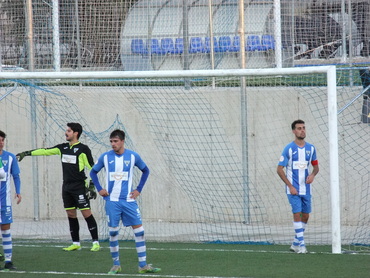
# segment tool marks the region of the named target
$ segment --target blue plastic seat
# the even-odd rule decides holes
[[[146,54],[148,52],[146,47],[142,39],[133,39],[131,42],[131,50],[133,54]]]
[[[240,37],[238,36],[234,36],[232,40],[231,44],[229,48],[229,52],[239,52],[240,50]]]
[[[164,54],[160,46],[158,39],[152,39],[150,40],[151,46],[150,44],[151,53],[154,54]],[[149,49],[149,44],[148,47]]]
[[[168,54],[166,53],[174,54],[175,52],[175,47],[172,38],[165,38],[161,39],[161,50],[163,54]]]
[[[205,37],[204,50],[205,53],[210,53],[211,51],[211,41],[210,37]],[[213,37],[214,41],[213,46],[214,46],[214,50],[215,52],[219,52],[219,47],[218,42],[216,37]]]
[[[226,52],[230,51],[231,45],[232,45],[231,42],[231,38],[228,36],[221,36],[219,39],[219,52]]]
[[[275,43],[274,39],[272,35],[262,35],[262,40],[261,38],[262,44],[261,42],[262,46],[261,45],[262,49],[263,50],[265,51],[270,50],[274,50],[275,48]]]
[[[175,43],[175,52],[173,53],[178,54],[182,54],[184,50],[184,47],[183,38],[176,38]]]
[[[249,51],[258,51],[262,50],[262,48],[260,38],[258,35],[250,35],[247,37],[246,50]]]
[[[200,37],[191,37],[190,42],[189,53],[199,53],[204,52],[204,50],[202,40]]]

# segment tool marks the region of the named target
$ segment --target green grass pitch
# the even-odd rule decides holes
[[[329,278],[366,278],[370,277],[370,254],[331,254],[331,246],[308,246],[309,254],[296,254],[288,251],[289,246],[279,245],[209,244],[173,243],[147,243],[147,261],[155,266],[163,269],[160,273],[152,274],[137,274],[137,259],[134,241],[122,241],[120,245],[120,259],[123,270],[117,277],[136,277],[140,276],[178,278],[215,277],[284,278],[318,278],[322,277]],[[112,277],[107,273],[112,265],[108,242],[101,242],[102,248],[99,252],[90,252],[90,242],[82,242],[82,251],[64,252],[61,247],[69,246],[70,242],[15,241],[13,245],[13,261],[18,270],[10,272],[0,272],[0,278],[15,277],[45,278],[106,277]]]

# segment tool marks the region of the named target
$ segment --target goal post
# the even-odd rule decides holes
[[[149,213],[148,221],[154,222],[152,233],[170,229],[163,226],[177,221],[179,226],[186,225],[190,239],[194,233],[199,241],[252,242],[264,242],[285,243],[289,242],[271,235],[253,235],[263,228],[269,232],[281,226],[278,220],[269,219],[269,207],[275,200],[264,200],[261,192],[255,193],[258,184],[262,183],[270,191],[281,191],[281,187],[270,185],[282,183],[271,179],[272,173],[262,177],[264,171],[271,171],[271,166],[276,167],[282,142],[291,139],[287,134],[271,141],[280,146],[272,149],[260,145],[255,133],[260,133],[260,127],[270,121],[278,125],[273,133],[285,134],[289,132],[281,130],[298,117],[313,117],[306,106],[314,105],[312,115],[319,114],[315,124],[323,127],[318,138],[327,138],[327,144],[320,142],[320,154],[324,156],[328,149],[328,170],[323,170],[323,180],[328,179],[330,184],[331,222],[325,224],[330,225],[332,253],[341,253],[341,215],[339,183],[338,135],[336,66],[321,66],[315,67],[260,69],[162,71],[41,72],[0,72],[1,91],[0,104],[5,103],[10,118],[13,111],[25,111],[35,109],[38,124],[43,126],[44,138],[33,147],[27,141],[30,135],[20,145],[23,149],[52,146],[62,140],[57,134],[68,120],[85,121],[84,113],[94,113],[93,109],[116,111],[117,118],[110,127],[101,132],[103,125],[98,119],[103,118],[99,110],[94,110],[99,115],[93,123],[86,121],[86,140],[90,140],[95,155],[109,147],[106,138],[113,127],[127,128],[133,133],[132,138],[145,137],[150,138],[156,147],[151,147],[128,137],[129,147],[138,147],[138,152],[144,149],[145,157],[154,164],[151,158],[157,156],[165,161],[154,170],[154,180],[161,184],[161,189],[169,191],[171,205],[164,205],[154,214]],[[250,153],[240,153],[241,143],[247,138],[237,138],[242,132],[235,132],[239,127],[233,122],[245,114],[248,118],[248,125],[254,128],[247,135],[254,140]],[[243,167],[239,165],[242,160],[254,167],[248,167],[251,195],[247,204],[237,192],[242,180],[241,174]],[[40,91],[46,94],[36,101],[36,107],[30,108],[22,93],[15,94],[22,79],[28,82],[23,88],[35,86],[36,94]],[[291,110],[282,115],[260,115],[258,111],[270,110],[275,103],[292,105]],[[183,213],[194,221],[177,220],[182,205],[173,201],[184,195],[194,207]],[[237,103],[235,93],[241,77],[248,78],[246,92],[246,103]],[[127,127],[127,122],[134,115],[139,127],[148,127],[140,137],[134,127]],[[50,165],[43,165],[39,173],[49,177],[41,179],[55,182],[50,171],[41,172]],[[301,88],[293,102],[283,99],[294,92],[295,88]],[[251,221],[246,221],[244,208],[240,210],[239,206],[249,206]],[[190,80],[196,90],[182,86],[184,80]],[[48,98],[50,93],[63,99],[56,103]],[[238,228],[231,229],[224,227],[225,223],[238,223]],[[143,199],[151,205],[157,202],[146,196],[144,188]],[[209,84],[207,78],[216,78],[216,88]],[[293,233],[293,229],[284,227],[279,233]],[[310,80],[310,76],[324,76],[323,80]],[[259,161],[259,151],[267,154],[263,161]],[[315,239],[315,244],[325,243],[327,239]],[[287,210],[281,213],[282,219],[291,212]],[[230,101],[230,107],[225,107],[221,101]],[[33,132],[28,127],[21,130],[29,134]],[[234,188],[230,199],[224,195]],[[300,93],[311,99],[302,101]],[[202,198],[197,202],[196,194],[201,194]],[[48,202],[46,195],[40,202]],[[248,159],[237,159],[250,154]],[[231,203],[232,198],[236,198],[239,202]],[[321,216],[316,219],[320,227]],[[54,135],[47,140],[48,132]],[[258,169],[261,164],[267,169]],[[264,93],[266,104],[262,103]],[[176,190],[169,185],[176,184]],[[321,95],[326,91],[326,99]],[[167,241],[172,236],[167,234]]]

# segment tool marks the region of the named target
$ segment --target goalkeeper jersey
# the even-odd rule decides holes
[[[86,176],[84,170],[86,166],[90,170],[94,164],[94,162],[90,148],[86,145],[80,142],[70,145],[69,143],[65,143],[59,144],[51,148],[42,149],[38,149],[31,151],[31,155],[34,156],[60,155],[62,164],[63,175],[63,179],[64,183],[69,183],[82,182],[86,180]]]
[[[310,184],[306,184],[306,180],[309,174],[309,168],[310,164],[317,165],[318,163],[316,155],[316,149],[312,144],[305,142],[304,147],[300,147],[293,141],[285,147],[280,158],[278,165],[286,167],[286,175],[288,179],[291,183],[297,190],[299,195],[311,195],[311,191]],[[286,188],[287,194],[291,194],[287,185]]]
[[[105,168],[105,175],[107,187],[106,189],[110,195],[107,198],[111,201],[125,200],[128,202],[132,202],[136,200],[131,198],[130,197],[130,193],[134,190],[133,186],[134,166],[138,167],[141,170],[147,168],[146,164],[137,153],[129,149],[125,149],[123,154],[119,155],[112,150],[102,154],[99,158],[97,162],[94,166],[90,174],[93,177],[94,171],[99,172],[103,168]],[[94,183],[99,193],[102,188],[98,181],[93,178]]]
[[[12,195],[11,192],[11,176],[14,182],[15,188],[15,193],[20,194],[21,187],[20,176],[20,169],[15,155],[7,151],[3,150],[0,156],[3,166],[5,173],[4,177],[0,179],[0,203],[1,207],[11,206]]]

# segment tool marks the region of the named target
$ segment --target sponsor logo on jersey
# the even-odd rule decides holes
[[[71,155],[63,154],[62,157],[62,161],[63,163],[76,164],[77,162],[77,157],[75,155]]]
[[[128,172],[110,172],[109,175],[110,181],[127,181],[128,179]]]
[[[301,169],[299,170],[307,169],[307,162],[303,162],[298,161],[294,162],[293,163],[293,169]]]

